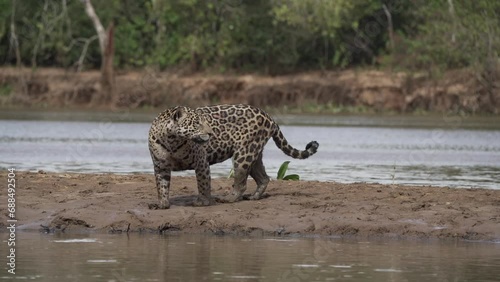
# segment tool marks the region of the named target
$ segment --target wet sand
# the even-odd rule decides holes
[[[206,207],[196,207],[192,205],[197,193],[195,177],[173,177],[170,194],[171,208],[167,210],[150,209],[158,202],[153,175],[84,174],[16,172],[17,230],[38,230],[44,232],[157,232],[202,233],[247,235],[276,235],[369,237],[396,238],[400,239],[451,238],[462,240],[500,240],[500,190],[470,189],[370,184],[362,183],[348,184],[308,181],[271,181],[266,192],[266,197],[258,201],[243,201],[235,203],[220,203]],[[231,188],[231,179],[212,179],[212,193],[219,196]],[[0,193],[0,212],[7,219],[7,193]],[[253,180],[249,179],[248,193],[256,188]],[[7,182],[7,171],[0,171],[0,178]],[[6,219],[0,223],[1,230],[5,230]]]

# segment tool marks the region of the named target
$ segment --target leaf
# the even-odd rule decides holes
[[[285,161],[280,167],[278,171],[277,178],[279,180],[283,180],[283,179],[288,168],[288,166],[290,162],[291,161]]]
[[[229,179],[230,178],[234,178],[234,168],[231,168],[231,169],[227,178]]]
[[[295,174],[291,174],[286,176],[282,179],[285,180],[297,181],[301,179],[300,178],[299,175]]]

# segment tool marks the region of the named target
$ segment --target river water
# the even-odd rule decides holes
[[[383,240],[362,240],[331,238],[283,238],[215,236],[204,235],[102,234],[49,234],[22,232],[16,233],[16,275],[10,275],[6,270],[7,241],[9,234],[0,232],[2,243],[0,280],[69,281],[104,281],[113,282],[136,281],[498,281],[500,274],[500,243],[494,242]],[[347,182],[369,182],[500,189],[500,123],[498,118],[430,117],[357,117],[277,116],[289,143],[302,149],[311,139],[320,142],[319,153],[307,160],[291,160],[289,173],[298,173],[302,179]],[[152,114],[7,112],[0,112],[0,169],[15,168],[19,170],[71,172],[153,173],[147,145],[147,133]],[[265,162],[269,176],[275,177],[279,165],[288,158],[271,141],[265,149]],[[212,175],[226,177],[230,169],[230,161],[212,167]],[[193,175],[193,172],[179,172],[184,175]]]
[[[302,180],[336,181],[346,183],[361,182],[483,188],[500,189],[500,117],[489,118],[442,116],[408,117],[392,116],[276,116],[288,141],[297,148],[303,148],[311,139],[320,143],[319,152],[308,160],[294,160],[284,155],[271,140],[267,145],[264,154],[264,163],[270,176],[275,177],[282,162],[290,160],[289,173],[299,174]],[[147,134],[153,114],[14,112],[2,112],[0,116],[0,170],[14,167],[20,170],[66,172],[152,173],[152,165],[147,147]],[[211,167],[213,177],[227,177],[231,167],[231,160]],[[174,173],[174,175],[194,175],[193,171]]]
[[[67,234],[18,233],[16,274],[0,273],[0,280],[69,281],[210,281],[408,281],[497,281],[500,276],[500,244],[475,242],[411,241],[364,241],[344,239],[310,238],[265,238],[195,235],[160,235],[122,234],[118,235],[90,234],[85,235]],[[1,261],[4,266],[6,258],[2,253]],[[7,238],[6,234],[0,234],[3,241]]]

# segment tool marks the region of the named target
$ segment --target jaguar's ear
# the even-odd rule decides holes
[[[172,115],[172,119],[176,122],[178,122],[184,115],[184,108],[182,107],[176,107],[173,111]]]

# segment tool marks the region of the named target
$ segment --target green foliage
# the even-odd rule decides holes
[[[280,180],[300,180],[300,179],[299,175],[295,174],[285,175],[289,165],[290,161],[286,161],[284,162],[283,162],[278,171],[277,175],[277,179]]]
[[[483,64],[489,59],[498,57],[498,50],[500,50],[500,2],[486,0],[470,1],[460,0],[438,1],[428,1],[420,0],[415,2],[415,18],[420,24],[416,26],[416,32],[406,37],[402,47],[406,50],[399,50],[405,59],[403,63],[408,67],[414,69],[427,69],[431,68],[448,69],[459,68]]]
[[[300,180],[300,179],[299,175],[295,174],[289,174],[291,175],[287,175],[282,179],[285,180],[291,180],[296,181]]]
[[[0,19],[5,19],[8,17],[11,10],[11,2],[9,1],[0,1]],[[0,22],[0,38],[3,38],[7,32],[7,30],[9,26],[7,21],[3,20],[1,21]]]
[[[10,95],[12,91],[12,87],[8,84],[3,84],[5,85],[0,85],[0,97],[3,96],[8,96]]]
[[[242,71],[256,71],[271,74],[311,69],[333,69],[366,64],[385,63],[413,69],[426,69],[434,65],[446,69],[480,64],[488,58],[497,58],[500,47],[500,2],[488,0],[467,1],[463,0],[419,0],[411,1],[389,0],[149,0],[142,1],[124,0],[93,1],[93,5],[105,28],[112,20],[115,24],[115,65],[120,68],[132,68],[150,66],[160,69],[188,65],[191,70]],[[14,21],[19,38],[22,61],[26,65],[72,67],[82,54],[86,40],[95,35],[95,30],[80,1],[18,0],[14,1],[0,1],[0,51],[4,63],[15,64],[15,57],[10,44],[10,23],[13,9],[12,4],[17,2]],[[90,45],[84,61],[87,68],[99,68],[101,59],[98,41],[94,40]],[[388,21],[384,6],[389,10],[393,24],[394,37],[390,43]],[[451,13],[450,2],[454,8]]]

